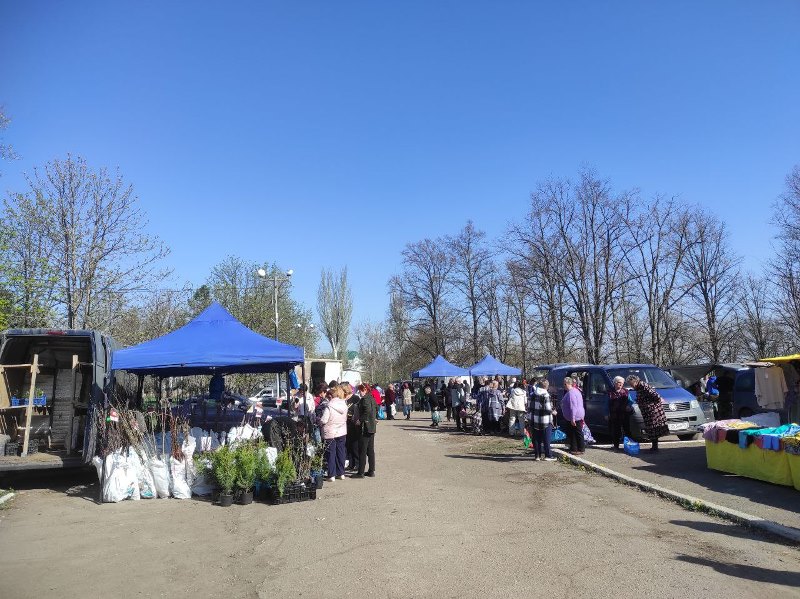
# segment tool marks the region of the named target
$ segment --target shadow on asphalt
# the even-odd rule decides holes
[[[714,470],[707,468],[705,448],[702,444],[698,446],[685,446],[663,447],[658,452],[642,451],[637,457],[640,463],[632,461],[626,465],[634,471],[652,472],[661,476],[689,481],[717,493],[739,496],[750,501],[794,512],[797,508],[797,491],[792,488],[773,484]],[[594,456],[587,454],[587,458],[595,462]],[[613,464],[608,464],[609,468],[614,469]]]
[[[766,583],[777,584],[793,588],[800,588],[800,574],[781,570],[775,570],[742,564],[728,563],[699,557],[684,555],[679,555],[675,559],[694,565],[706,566],[720,573],[731,577]]]
[[[97,501],[99,491],[96,470],[86,469],[52,470],[43,470],[14,473],[5,473],[2,482],[2,487],[11,488],[17,491],[36,490],[48,490],[68,496],[81,498],[92,502]]]
[[[690,528],[699,532],[720,534],[729,537],[737,537],[748,540],[753,540],[753,532],[746,527],[731,523],[727,523],[712,521],[671,520],[670,523],[679,526]],[[769,535],[760,531],[758,537],[760,540],[777,544],[794,547],[793,543],[783,538]]]
[[[457,459],[478,460],[500,462],[527,461],[533,461],[533,455],[517,455],[494,453],[489,453],[485,454],[470,454],[466,455],[460,454],[445,454],[444,457]]]

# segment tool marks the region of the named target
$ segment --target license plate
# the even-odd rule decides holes
[[[677,423],[668,423],[668,429],[671,431],[675,431],[684,430],[688,429],[688,423],[684,422],[679,422]]]

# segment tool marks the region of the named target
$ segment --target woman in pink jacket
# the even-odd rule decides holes
[[[344,480],[346,449],[347,417],[348,406],[345,401],[343,389],[339,385],[328,390],[328,398],[319,421],[322,426],[322,436],[325,442],[327,467],[329,481],[333,481],[337,478]]]

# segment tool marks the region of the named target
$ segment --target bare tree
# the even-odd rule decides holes
[[[800,344],[800,165],[796,165],[786,179],[786,189],[775,206],[773,222],[778,228],[777,242],[778,240],[777,254],[770,263],[769,269],[777,292],[774,296],[773,307],[787,329],[793,332],[793,340],[795,347]]]
[[[322,269],[317,298],[317,309],[320,321],[320,329],[330,344],[335,360],[346,354],[349,331],[351,325],[353,304],[352,293],[347,280],[347,268],[345,267],[336,274],[326,269]]]
[[[461,231],[454,236],[447,238],[446,247],[453,259],[453,267],[451,273],[451,279],[454,287],[458,290],[465,305],[465,311],[468,315],[471,328],[470,342],[472,363],[476,362],[481,358],[480,321],[484,315],[480,298],[481,291],[490,273],[493,269],[492,254],[484,242],[485,232],[475,229],[474,225],[470,219]]]
[[[734,331],[731,326],[738,284],[738,266],[741,260],[732,254],[728,244],[728,236],[725,223],[699,210],[692,218],[694,237],[687,248],[684,269],[687,280],[688,298],[700,312],[699,320],[703,325],[708,338],[708,358],[715,363],[721,360],[723,348],[727,345]]]
[[[630,280],[618,289],[617,297],[630,294],[630,288],[634,287],[642,299],[649,340],[649,361],[658,364],[664,364],[668,320],[667,315],[681,301],[688,291],[681,277],[682,270],[690,240],[690,217],[689,210],[672,199],[657,196],[654,200],[638,212],[630,214],[627,224],[628,250],[625,254],[627,272],[625,278]],[[634,315],[628,312],[623,316],[626,323],[626,336],[643,333],[636,330]],[[625,307],[630,308],[629,302]]]
[[[406,341],[417,346],[432,358],[439,354],[446,355],[448,327],[451,323],[452,311],[448,301],[450,293],[449,277],[453,267],[453,258],[446,250],[446,243],[442,240],[425,239],[418,242],[407,244],[403,252],[403,270],[401,275],[390,278],[390,291],[403,302],[409,321],[409,329]],[[422,340],[426,340],[426,346],[419,345]]]
[[[781,328],[776,321],[774,313],[771,309],[770,284],[764,280],[748,273],[739,286],[738,307],[736,319],[742,346],[748,358],[753,359],[760,359],[781,353],[786,349],[784,341],[786,336],[781,334]]]
[[[58,271],[59,303],[63,306],[65,323],[68,328],[91,327],[93,307],[105,294],[130,292],[161,280],[166,274],[158,266],[169,250],[156,236],[146,232],[147,221],[130,184],[125,183],[119,173],[111,177],[105,169],[91,170],[83,158],[69,156],[64,160],[54,160],[41,169],[36,169],[29,181],[32,196],[44,200],[50,206],[43,224],[52,248],[54,265]]]
[[[391,335],[387,332],[385,323],[379,322],[366,321],[359,324],[356,328],[356,336],[359,347],[359,356],[363,363],[368,381],[386,383],[395,378],[393,367],[395,356],[391,343]]]
[[[54,266],[53,247],[46,232],[46,224],[50,210],[49,204],[41,197],[16,194],[4,202],[2,213],[3,226],[0,230],[0,284],[6,290],[9,299],[8,320],[6,324],[19,327],[43,327],[51,325],[55,318],[53,311],[59,278]]]
[[[17,155],[12,146],[3,142],[3,138],[0,136],[0,160],[13,160],[17,158]],[[10,122],[10,118],[6,115],[4,106],[0,106],[0,133],[9,127]],[[0,175],[3,173],[0,170]]]

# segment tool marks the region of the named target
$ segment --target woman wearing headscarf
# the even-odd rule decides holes
[[[667,420],[662,403],[662,399],[655,388],[641,380],[637,375],[630,375],[627,379],[628,383],[636,393],[636,401],[642,414],[644,427],[648,438],[652,444],[652,451],[658,451],[658,438],[669,434]]]
[[[625,379],[621,376],[616,376],[613,380],[614,387],[609,392],[609,430],[611,434],[614,450],[619,450],[620,436],[624,432],[625,436],[631,437],[629,422],[630,409],[628,390],[624,387]]]

